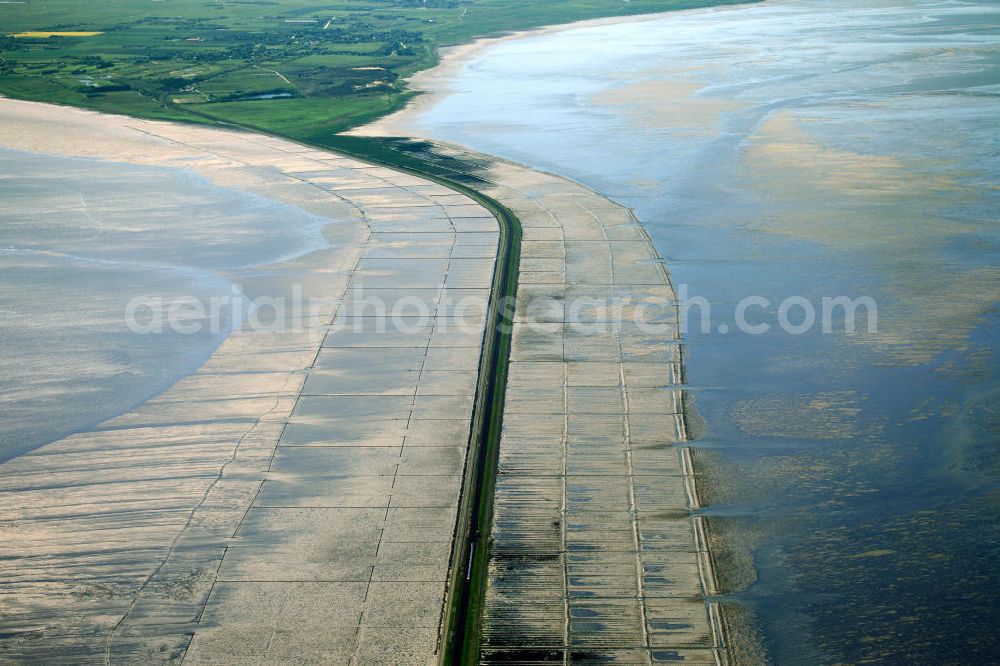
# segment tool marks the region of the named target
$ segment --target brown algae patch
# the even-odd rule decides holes
[[[745,106],[741,103],[733,100],[696,96],[704,88],[701,84],[680,80],[647,80],[622,85],[600,92],[592,97],[591,101],[598,106],[610,107],[641,127],[672,131],[682,136],[703,138],[713,136],[717,133],[724,114]]]
[[[862,398],[850,390],[817,394],[812,396],[794,395],[785,395],[739,401],[732,407],[732,417],[744,434],[765,437],[811,438],[826,440],[851,438],[859,434],[859,418],[862,412]]]
[[[894,155],[864,154],[825,145],[802,128],[805,121],[784,110],[769,117],[754,134],[741,156],[741,172],[760,198],[775,207],[753,228],[806,240],[848,247],[870,248],[873,244],[888,245],[911,238],[917,232],[921,237],[949,235],[969,230],[953,223],[944,226],[931,212],[917,217],[904,210],[893,213],[892,203],[908,204],[914,191],[935,194],[943,200],[965,192],[953,175],[939,170],[940,165],[908,163]],[[797,201],[816,203],[806,214],[801,209],[787,210],[786,204]],[[867,206],[878,206],[878,217],[867,214]]]
[[[927,254],[928,247],[944,246],[988,229],[989,222],[963,219],[949,212],[980,196],[961,180],[970,174],[952,167],[944,160],[907,161],[895,155],[866,154],[828,146],[804,126],[809,121],[822,125],[822,118],[800,118],[785,110],[768,118],[753,136],[741,158],[740,169],[765,208],[764,213],[748,225],[755,230],[774,233],[863,255],[885,270],[887,279],[879,293],[869,294],[878,301],[878,331],[867,333],[864,319],[859,322],[859,334],[847,338],[876,354],[871,362],[895,367],[928,363],[944,350],[966,350],[969,335],[1000,301],[1000,270],[992,266],[958,266],[951,260]],[[916,206],[913,193],[920,192],[923,204]]]

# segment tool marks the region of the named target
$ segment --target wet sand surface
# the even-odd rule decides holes
[[[0,144],[15,149],[190,170],[215,184],[250,191],[328,219],[328,247],[263,267],[243,282],[247,296],[287,296],[299,289],[308,305],[302,326],[276,331],[245,326],[228,337],[200,370],[130,412],[0,464],[0,651],[7,660],[53,663],[186,661],[190,663],[426,663],[434,661],[483,328],[482,312],[464,313],[464,327],[448,326],[446,311],[432,307],[430,317],[401,334],[377,309],[355,309],[352,300],[378,295],[390,308],[409,296],[435,305],[446,290],[486,301],[499,233],[490,212],[447,189],[414,177],[268,137],[103,115],[0,99]]]
[[[722,642],[715,606],[706,604],[702,592],[713,589],[713,573],[704,545],[700,519],[692,520],[689,510],[699,506],[688,453],[683,444],[687,437],[682,403],[680,339],[673,286],[648,237],[629,210],[574,182],[504,161],[487,159],[490,166],[475,175],[486,182],[476,187],[512,210],[521,221],[523,236],[513,340],[492,529],[492,551],[482,630],[482,662],[547,663],[570,662],[650,663],[668,660],[716,664]],[[437,144],[436,152],[465,161],[483,163],[484,156]]]
[[[249,302],[238,287],[266,267],[327,246],[346,225],[243,190],[217,186],[187,170],[0,149],[0,312],[0,353],[5,361],[0,366],[0,462],[120,414],[158,394],[202,364],[240,321],[233,307],[220,308],[218,318],[188,317],[200,330],[183,334],[166,327],[159,335],[140,335],[131,330],[124,315],[134,301],[190,299],[201,303],[226,299],[239,306]]]

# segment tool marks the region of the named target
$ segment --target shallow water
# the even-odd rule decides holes
[[[196,333],[136,334],[127,325],[127,307],[132,298],[195,299],[207,305],[213,297],[240,303],[244,297],[234,284],[247,269],[326,245],[320,230],[325,221],[298,209],[235,190],[219,188],[188,172],[0,150],[0,378],[0,462],[116,415],[164,390],[180,377],[199,367],[237,322],[231,308],[222,308],[215,330],[207,318],[190,321],[203,329]]]
[[[779,663],[980,663],[1000,658],[1000,584],[994,572],[1000,553],[1000,240],[997,220],[1000,209],[1000,7],[993,3],[940,1],[804,0],[670,14],[645,21],[582,27],[494,44],[478,52],[450,78],[428,80],[447,95],[405,121],[413,134],[454,142],[566,174],[637,210],[683,293],[710,301],[710,325],[703,331],[700,310],[688,311],[687,377],[700,420],[696,448],[711,503],[712,530],[727,544],[719,552],[729,599],[754,609],[770,655]],[[800,295],[822,316],[822,297],[871,297],[877,304],[877,332],[869,332],[863,315],[854,334],[845,334],[842,318],[832,316],[830,334],[818,324],[802,335],[779,327],[778,304]],[[737,329],[734,307],[748,296],[765,297],[772,305],[748,309],[749,323],[772,325],[758,336]],[[796,305],[788,316],[797,325],[804,312]]]

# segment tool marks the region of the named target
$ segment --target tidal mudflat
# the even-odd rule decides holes
[[[636,210],[678,286],[710,303],[709,325],[702,329],[702,308],[688,311],[684,344],[695,464],[711,507],[698,512],[709,521],[723,601],[755,614],[768,653],[780,663],[842,663],[864,660],[920,663],[990,661],[998,652],[998,547],[1000,339],[997,221],[1000,162],[997,157],[998,10],[993,3],[921,1],[823,3],[806,0],[674,13],[639,21],[590,24],[481,44],[417,79],[430,92],[417,106],[366,131],[449,141],[572,177]],[[778,306],[788,297],[801,297],[819,309],[822,297],[872,297],[878,304],[878,331],[869,332],[863,316],[852,336],[838,320],[832,332],[787,333],[778,326]],[[769,303],[751,310],[750,324],[770,324],[763,334],[741,334],[735,325],[736,304],[755,295]]]
[[[180,377],[195,370],[239,321],[233,321],[233,307],[222,310],[214,330],[204,318],[202,330],[182,335],[168,328],[158,335],[136,335],[128,328],[124,316],[133,298],[191,298],[203,302],[222,297],[243,301],[244,295],[233,291],[239,281],[260,267],[326,246],[323,229],[330,221],[295,207],[231,188],[218,187],[186,170],[4,150],[0,152],[0,206],[4,222],[0,231],[0,306],[5,314],[0,324],[0,342],[4,363],[0,373],[3,431],[0,435],[0,461],[117,415],[164,390]]]
[[[92,224],[115,223],[119,240],[187,230],[185,209],[134,201],[150,193],[141,188],[125,193],[100,179],[153,172],[150,188],[185,177],[189,186],[175,195],[201,206],[219,205],[218,193],[198,199],[198,188],[226,188],[228,199],[266,201],[268,215],[242,220],[232,230],[252,234],[253,249],[273,233],[272,260],[231,261],[246,299],[290,297],[305,308],[301,318],[277,327],[242,322],[196,370],[154,397],[120,414],[0,464],[0,651],[6,660],[26,662],[95,662],[285,663],[425,663],[436,658],[447,574],[483,332],[482,312],[465,310],[459,327],[438,301],[447,293],[486,301],[496,254],[498,227],[493,214],[461,195],[422,179],[269,137],[138,120],[2,99],[0,143],[11,149],[60,156],[24,158],[36,174],[52,176],[45,159],[115,160],[80,163],[119,197],[137,237],[125,235],[117,212],[91,208]],[[225,244],[194,223],[191,238],[174,239],[190,253],[239,253]],[[403,333],[388,318],[400,301],[429,304],[430,312]],[[95,243],[75,252],[104,262],[131,248]],[[67,328],[92,326],[89,310],[61,309]],[[119,304],[112,301],[99,312],[108,319]],[[389,310],[364,307],[373,296]],[[60,179],[73,172],[56,161]],[[224,226],[228,217],[203,216]],[[16,264],[7,267],[29,284]]]
[[[688,510],[701,504],[692,477],[683,406],[680,344],[675,291],[647,236],[629,210],[574,182],[497,160],[485,174],[482,189],[519,215],[524,235],[494,509],[489,576],[481,629],[481,663],[593,661],[642,664],[674,659],[697,664],[715,664],[725,656],[717,607],[701,595],[714,590],[714,577],[699,519],[692,520]]]

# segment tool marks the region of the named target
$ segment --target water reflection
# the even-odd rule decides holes
[[[233,324],[229,310],[220,311],[220,330],[184,335],[169,331],[162,335],[135,335],[126,324],[127,307],[132,298],[193,299],[207,303],[211,297],[234,297],[232,279],[251,279],[253,267],[326,245],[320,231],[326,220],[267,199],[216,187],[188,172],[0,150],[0,325],[0,419],[0,462],[123,412],[168,388],[175,380],[200,366]]]

